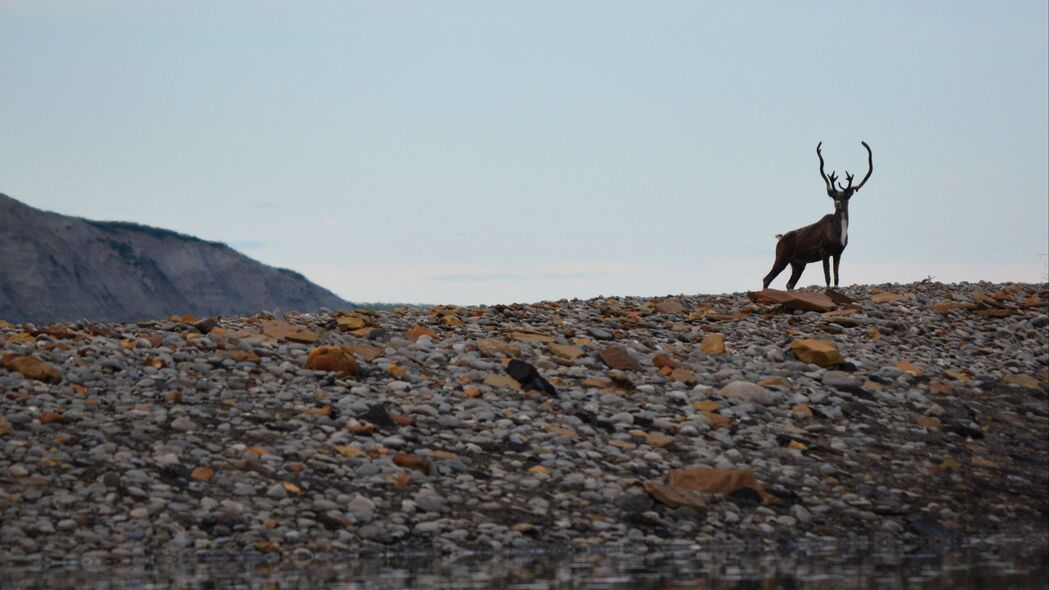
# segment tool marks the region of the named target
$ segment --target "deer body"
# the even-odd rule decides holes
[[[833,258],[834,278],[834,285],[838,286],[839,278],[838,269],[841,255],[848,243],[848,205],[850,197],[863,186],[873,171],[871,148],[865,142],[861,142],[868,152],[869,172],[857,187],[852,185],[853,175],[846,172],[847,186],[835,185],[836,176],[833,171],[829,177],[824,173],[824,162],[820,151],[821,143],[817,146],[817,154],[820,160],[820,172],[826,184],[828,195],[834,200],[835,212],[825,216],[815,223],[780,235],[776,250],[776,257],[772,270],[763,278],[763,285],[765,289],[789,264],[793,270],[787,284],[787,290],[794,289],[806,265],[813,262],[822,261],[827,286],[830,286],[830,262]]]

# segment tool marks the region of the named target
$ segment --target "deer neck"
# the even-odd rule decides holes
[[[840,230],[840,244],[844,247],[847,242],[848,226],[849,221],[848,208],[848,201],[835,201],[835,211],[834,215]]]

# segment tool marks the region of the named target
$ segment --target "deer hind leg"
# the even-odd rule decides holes
[[[825,273],[825,282],[827,287],[829,288],[831,283],[830,266],[830,257],[826,257],[822,260],[824,275]]]
[[[801,262],[791,262],[792,272],[787,284],[787,289],[792,291],[800,278],[807,263]]]
[[[773,280],[785,269],[788,264],[788,261],[781,259],[778,256],[771,270],[763,279],[763,288],[766,290]]]
[[[841,255],[840,253],[833,256],[833,264],[834,282],[834,286],[837,287],[839,283],[839,263]]]

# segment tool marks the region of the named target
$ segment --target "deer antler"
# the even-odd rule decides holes
[[[829,190],[833,190],[834,185],[838,178],[835,171],[832,171],[827,180],[828,184]]]
[[[869,146],[865,141],[861,141],[862,145],[865,147],[868,152],[868,161],[869,169],[866,175],[860,183],[855,187],[854,191],[858,191],[867,181],[870,177],[873,171],[873,159],[871,150]]]
[[[828,191],[832,191],[834,187],[833,186],[835,177],[833,170],[829,179],[824,170],[824,161],[821,152],[821,148],[822,142],[819,142],[817,146],[817,154],[819,158],[820,164],[820,173],[826,184]]]
[[[852,188],[852,184],[854,176],[847,171],[846,170],[845,176],[849,186],[842,187],[839,181],[838,185],[837,185],[842,192],[845,192]]]

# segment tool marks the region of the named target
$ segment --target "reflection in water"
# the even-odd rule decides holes
[[[190,588],[232,587],[257,589],[310,588],[364,589],[426,588],[542,590],[568,588],[677,590],[778,589],[841,589],[920,588],[924,589],[1049,588],[1049,557],[1045,538],[1037,542],[974,546],[944,551],[828,546],[771,553],[739,550],[678,549],[634,555],[625,550],[583,553],[548,552],[527,555],[444,557],[422,555],[359,559],[349,557],[300,561],[217,561],[154,565],[96,567],[17,568],[0,571],[0,587],[92,588],[96,589],[159,587]]]

